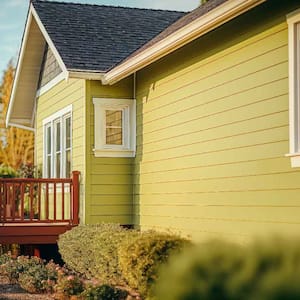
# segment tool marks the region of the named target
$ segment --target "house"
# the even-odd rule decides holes
[[[144,229],[175,230],[199,240],[212,237],[222,237],[243,241],[259,234],[298,234],[300,227],[300,165],[299,134],[300,130],[299,93],[300,2],[295,0],[211,0],[188,14],[177,12],[62,3],[34,0],[30,6],[7,117],[7,124],[35,130],[35,163],[42,166],[44,178],[67,178],[71,170],[81,171],[80,219],[82,223],[116,222]]]

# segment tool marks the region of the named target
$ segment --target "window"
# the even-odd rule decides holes
[[[136,130],[135,125],[136,116],[135,100],[127,99],[112,99],[94,98],[93,100],[95,112],[95,146],[94,153],[96,157],[135,157]]]
[[[291,158],[291,163],[292,167],[300,167],[300,10],[297,10],[287,16],[288,27],[289,37],[289,97],[290,131],[290,153],[286,155]]]
[[[72,108],[73,107],[69,106],[64,109],[56,113],[43,121],[44,131],[44,177],[49,178],[63,178],[70,177],[71,171],[71,159],[72,137],[72,129],[71,122]]]

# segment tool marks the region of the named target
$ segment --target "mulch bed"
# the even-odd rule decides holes
[[[55,299],[50,295],[44,294],[31,294],[22,289],[18,284],[10,284],[7,278],[2,276],[0,276],[0,300],[51,300]]]

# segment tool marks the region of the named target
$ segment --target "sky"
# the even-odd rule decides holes
[[[5,70],[9,60],[13,58],[16,62],[17,59],[23,32],[25,25],[28,7],[29,5],[29,0],[0,0],[1,9],[0,10],[0,74]],[[57,0],[55,1],[64,2],[89,3],[93,4],[106,5],[123,6],[145,8],[189,11],[197,7],[200,1],[198,0]]]

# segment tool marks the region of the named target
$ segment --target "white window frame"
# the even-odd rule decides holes
[[[300,167],[300,8],[287,16],[288,30],[289,58],[289,132],[289,140],[290,146],[289,152],[286,156],[290,157],[292,167]]]
[[[127,99],[105,98],[93,98],[94,110],[94,132],[95,144],[93,149],[95,157],[135,157],[136,147],[136,99]],[[114,145],[106,144],[106,117],[105,110],[122,110],[122,145]]]
[[[56,135],[55,124],[60,123],[60,129],[61,135],[60,133],[61,155],[61,159],[60,178],[64,178],[69,177],[69,174],[65,174],[65,169],[64,167],[66,163],[66,151],[65,138],[66,134],[65,125],[65,120],[70,117],[71,121],[71,133],[70,131],[71,138],[71,142],[72,140],[72,105],[70,105],[57,112],[43,120],[43,177],[46,178],[48,173],[47,158],[47,152],[46,154],[47,146],[47,137],[46,130],[49,126],[51,129],[51,174],[50,178],[56,178],[56,142],[55,144]],[[71,143],[71,158],[72,156],[72,142]]]

